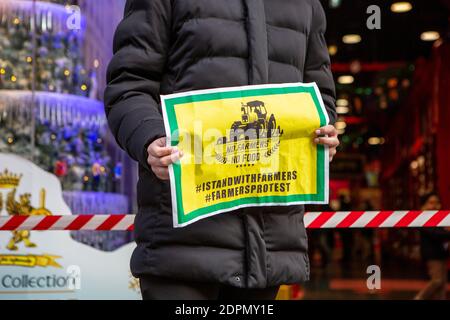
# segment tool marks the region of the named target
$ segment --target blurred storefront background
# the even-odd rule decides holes
[[[0,152],[17,154],[31,160],[45,170],[56,175],[63,185],[65,199],[74,214],[121,214],[133,211],[134,189],[126,187],[136,183],[136,166],[116,145],[108,130],[102,101],[107,65],[112,55],[113,32],[122,17],[125,1],[86,0],[78,1],[49,1],[1,0],[0,8]],[[89,234],[73,231],[72,236],[81,241],[104,250],[111,250],[131,241],[132,235],[126,232]]]
[[[443,210],[450,207],[450,173],[448,165],[450,154],[446,145],[449,137],[450,103],[449,79],[450,75],[450,43],[449,16],[450,1],[359,1],[331,0],[322,2],[326,12],[328,23],[326,36],[337,90],[337,110],[340,116],[336,125],[340,131],[341,149],[331,165],[331,210],[421,210],[420,197],[430,192],[440,193]],[[310,238],[311,256],[317,272],[305,297],[410,298],[425,285],[427,277],[424,259],[421,255],[420,230],[376,230],[313,231]],[[366,267],[373,264],[380,266],[383,273],[384,290],[368,290],[365,283],[367,276]],[[380,28],[371,28],[376,18]]]

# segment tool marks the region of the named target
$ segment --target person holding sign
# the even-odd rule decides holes
[[[304,207],[301,203],[316,200],[321,203],[327,202],[327,169],[339,143],[333,124],[336,118],[334,81],[330,69],[330,61],[324,37],[326,16],[318,0],[245,0],[241,1],[165,0],[127,0],[124,19],[117,28],[114,41],[114,56],[108,68],[105,108],[110,128],[118,143],[139,165],[138,200],[139,210],[135,223],[136,248],[131,259],[131,269],[134,276],[139,278],[143,299],[274,299],[280,285],[298,283],[309,279],[306,230],[303,223]],[[220,129],[221,137],[212,139],[213,151],[199,160],[215,160],[215,164],[198,164],[185,139],[165,130],[176,127],[196,130],[197,124],[204,129]],[[280,168],[262,166],[262,159],[280,159]],[[205,149],[207,138],[195,142]],[[315,195],[307,194],[309,189],[323,191]],[[185,187],[201,180],[192,190]],[[216,90],[196,94],[195,90]],[[195,93],[175,97],[171,94]],[[229,169],[211,170],[212,166]],[[297,142],[302,145],[301,149],[294,148]],[[189,219],[194,212],[198,219]],[[200,200],[209,202],[204,207]]]

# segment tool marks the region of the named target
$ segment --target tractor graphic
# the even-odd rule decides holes
[[[279,127],[277,129],[275,115],[271,114],[269,117],[264,102],[256,100],[257,101],[251,101],[246,104],[242,103],[241,108],[241,121],[236,121],[232,124],[230,132],[230,137],[229,141],[238,141],[246,138],[251,139],[257,139],[261,137],[265,137],[270,138],[274,132],[277,132],[280,136],[282,132]]]

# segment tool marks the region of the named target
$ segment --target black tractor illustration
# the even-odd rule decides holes
[[[269,138],[272,136],[273,130],[277,129],[275,116],[272,113],[269,117],[264,102],[256,100],[249,102],[246,104],[242,103],[241,110],[241,121],[236,121],[232,124],[230,134],[230,141],[233,141],[245,139],[255,139],[263,136]],[[283,134],[278,126],[278,128],[279,135]]]

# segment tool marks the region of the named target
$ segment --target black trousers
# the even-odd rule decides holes
[[[260,289],[245,289],[211,283],[207,283],[184,281],[152,276],[147,276],[139,279],[140,283],[141,292],[143,300],[274,300],[279,290],[279,286]]]

